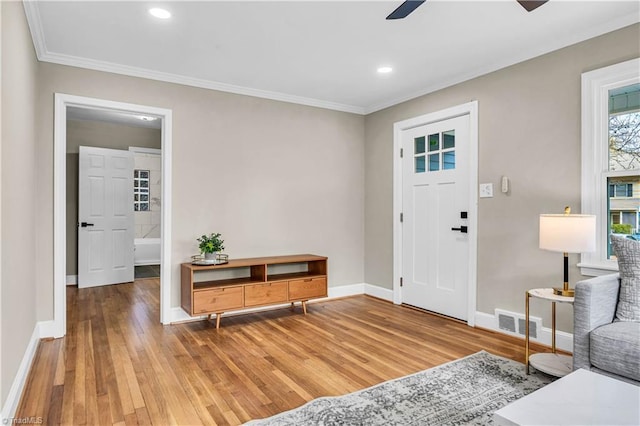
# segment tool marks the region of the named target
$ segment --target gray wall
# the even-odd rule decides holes
[[[560,212],[566,204],[572,206],[575,213],[580,211],[581,136],[581,73],[640,56],[640,25],[635,25],[486,75],[369,115],[365,119],[365,183],[366,187],[365,218],[365,282],[392,289],[392,184],[393,123],[474,100],[479,102],[479,183],[494,183],[494,198],[479,199],[477,311],[493,314],[495,307],[523,313],[525,289],[554,286],[562,281],[562,254],[543,251],[538,248],[538,214]],[[511,191],[507,196],[499,192],[501,175],[511,178]],[[570,309],[562,308],[563,319],[560,326],[570,331]],[[548,317],[548,308],[540,309],[535,305],[533,314]],[[582,277],[575,266],[570,272],[573,283]],[[578,261],[578,255],[572,255],[570,261],[574,266]]]
[[[1,115],[2,126],[0,151],[1,165],[0,186],[1,208],[1,265],[0,286],[2,293],[0,313],[0,404],[4,404],[36,324],[36,282],[37,248],[41,241],[35,231],[36,212],[42,208],[35,195],[37,166],[36,159],[35,108],[38,71],[36,58],[21,2],[0,2],[2,43],[1,48]]]
[[[97,121],[67,120],[67,142],[66,207],[67,215],[66,220],[67,234],[66,267],[67,275],[77,275],[77,242],[78,182],[79,146],[99,147],[106,148],[128,150],[130,146],[161,149],[161,131],[157,129],[130,126]]]
[[[274,101],[46,63],[42,63],[38,109],[38,153],[41,181],[38,189],[40,233],[45,250],[39,262],[37,282],[39,319],[51,319],[53,299],[53,227],[52,220],[53,190],[50,183],[53,175],[53,97],[56,92],[166,108],[173,110],[173,219],[172,306],[179,306],[179,263],[187,261],[198,251],[196,238],[206,232],[220,232],[225,240],[226,252],[233,257],[241,257],[298,253],[314,253],[328,256],[330,265],[329,285],[333,287],[364,282],[364,118],[357,115]]]

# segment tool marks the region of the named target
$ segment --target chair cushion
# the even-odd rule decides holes
[[[640,241],[636,241],[622,237],[611,235],[612,246],[618,261],[620,276],[620,290],[619,299],[616,311],[616,318],[620,321],[640,321]]]
[[[591,364],[600,369],[619,375],[631,378],[640,382],[640,322],[626,322],[618,321],[597,328],[590,333],[590,358]]]

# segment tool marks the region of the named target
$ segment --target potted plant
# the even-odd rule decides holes
[[[220,233],[212,233],[209,235],[203,235],[199,238],[196,239],[199,243],[199,249],[204,255],[206,260],[216,259],[216,255],[222,250],[224,249],[224,240],[220,239],[221,235]]]

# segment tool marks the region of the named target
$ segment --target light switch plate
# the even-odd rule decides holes
[[[480,184],[479,189],[479,197],[482,198],[489,198],[493,197],[493,184],[491,183],[483,183],[485,184]]]

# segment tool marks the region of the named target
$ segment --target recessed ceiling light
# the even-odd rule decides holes
[[[150,10],[149,8],[149,13],[153,16],[160,19],[167,19],[171,17],[171,13],[168,11],[164,9],[160,8],[151,8]]]
[[[393,68],[388,66],[382,66],[377,69],[377,71],[378,73],[383,74],[387,74],[392,72],[393,70]]]

